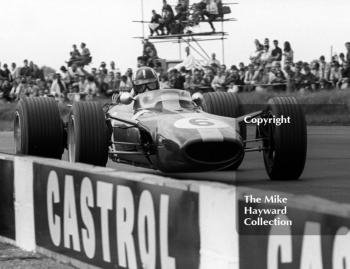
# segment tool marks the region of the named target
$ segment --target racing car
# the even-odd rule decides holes
[[[14,135],[17,154],[22,154],[61,159],[64,149],[67,148],[69,161],[85,163],[98,166],[105,166],[108,160],[156,169],[165,172],[199,172],[213,170],[237,170],[248,152],[261,151],[268,176],[273,180],[297,180],[301,175],[305,165],[307,146],[307,136],[305,116],[302,109],[294,97],[274,97],[260,110],[245,114],[237,93],[217,92],[207,93],[194,98],[186,91],[174,89],[147,91],[134,97],[127,93],[120,94],[118,100],[103,106],[98,102],[77,102],[73,103],[67,120],[63,121],[60,115],[58,104],[53,98],[41,97],[21,99],[17,106],[14,123]],[[251,122],[263,122],[267,124],[256,124],[255,139],[247,139],[247,119]],[[290,117],[290,124],[274,124],[272,119],[283,116]]]

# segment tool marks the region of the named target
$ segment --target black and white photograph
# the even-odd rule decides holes
[[[350,2],[345,0],[49,0],[11,0],[1,4],[0,59],[0,268],[33,269],[39,268],[188,269],[350,269]]]

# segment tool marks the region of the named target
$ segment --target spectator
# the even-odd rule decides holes
[[[285,64],[284,67],[284,75],[286,79],[286,90],[287,92],[291,92],[294,91],[294,81],[295,73],[292,69],[290,64]]]
[[[346,61],[344,53],[340,53],[339,56],[339,62],[341,67],[345,67],[346,65]]]
[[[116,73],[116,72],[120,71],[118,70],[120,69],[116,68],[115,63],[116,62],[112,61],[110,63],[110,71],[112,71],[115,75]]]
[[[284,46],[283,52],[284,60],[284,64],[289,63],[293,63],[294,61],[294,51],[292,49],[289,41],[285,41]]]
[[[78,83],[78,88],[79,88],[78,92],[81,93],[85,93],[85,90],[87,82],[85,76],[81,76],[77,79],[79,80]]]
[[[212,53],[211,55],[211,59],[208,61],[207,65],[210,66],[213,64],[217,64],[215,65],[220,66],[220,61],[216,59],[216,53]]]
[[[69,68],[74,62],[79,61],[79,60],[81,56],[81,55],[78,49],[76,44],[73,44],[72,46],[73,50],[70,53],[70,58],[67,63],[68,65]]]
[[[155,58],[158,58],[158,55],[157,50],[154,44],[147,39],[144,39],[143,42],[143,56],[147,58],[151,57]],[[150,56],[150,52],[151,50],[152,54]]]
[[[164,70],[162,66],[162,63],[161,62],[157,62],[155,68],[156,74],[157,74],[159,78],[164,74]]]
[[[244,83],[245,85],[244,90],[247,91],[253,91],[255,87],[254,86],[254,79],[253,81],[255,70],[254,71],[254,66],[253,64],[249,64],[248,67],[248,69],[245,74]]]
[[[203,77],[199,69],[195,69],[193,73],[193,75],[192,84],[195,85],[193,86],[198,88],[201,87],[203,84]]]
[[[346,42],[345,44],[346,50],[346,59],[347,63],[350,63],[350,42]]]
[[[33,67],[32,74],[32,78],[37,79],[44,80],[44,75],[42,69],[39,68],[38,65],[34,64]]]
[[[246,68],[243,62],[240,62],[239,65],[239,69],[240,71],[244,71],[245,73],[246,69]]]
[[[269,38],[265,38],[264,41],[264,46],[266,46],[270,47],[269,40]]]
[[[205,71],[205,73],[203,77],[202,82],[201,82],[204,87],[211,87],[211,84],[214,78],[215,77],[214,72],[212,68],[207,68]]]
[[[91,76],[88,76],[86,81],[85,84],[84,93],[88,95],[90,97],[87,99],[92,99],[92,97],[96,96],[98,92],[96,84],[94,80],[94,77],[90,75]]]
[[[78,68],[77,64],[75,62],[69,69],[68,71],[70,76],[73,77],[80,76],[84,76],[84,72],[80,69],[82,68]]]
[[[350,86],[350,62],[346,62],[345,66],[342,71],[342,82],[341,89],[348,89]]]
[[[185,79],[177,69],[173,69],[171,72],[171,75],[170,86],[175,89],[184,89],[184,85]]]
[[[60,70],[61,72],[62,81],[64,82],[66,87],[68,87],[68,86],[71,82],[71,78],[68,71],[65,66],[61,66]]]
[[[22,97],[27,95],[26,89],[27,87],[27,83],[25,78],[19,79],[19,78],[17,79],[18,83],[14,84],[14,85],[10,93],[10,95],[11,99],[16,100],[16,101],[22,98]]]
[[[271,61],[271,53],[269,49],[269,46],[268,45],[264,45],[264,49],[260,57],[260,61],[265,64],[268,63],[272,62]]]
[[[241,85],[244,85],[245,77],[246,69],[244,68],[239,68],[238,71],[239,73],[239,77]]]
[[[160,89],[169,89],[170,87],[169,83],[168,76],[167,74],[163,74],[160,78]]]
[[[130,88],[128,81],[128,77],[126,75],[122,75],[124,76],[121,76],[121,80],[119,90],[121,92],[130,92],[131,90],[131,86]]]
[[[270,63],[266,63],[264,67],[263,68],[263,73],[261,83],[263,85],[263,89],[266,89],[267,88],[266,85],[267,84],[270,82],[270,75],[272,71],[272,64]]]
[[[116,72],[115,77],[115,91],[118,92],[119,92],[120,85],[121,81],[121,74],[120,72]]]
[[[217,5],[218,9],[218,17],[222,19],[224,18],[224,13],[222,0],[216,0]]]
[[[8,66],[5,62],[5,64],[3,64],[3,69],[0,69],[0,79],[4,81],[11,81],[11,73],[9,69],[8,70]]]
[[[184,89],[185,90],[191,93],[192,94],[194,93],[193,89],[192,80],[191,74],[190,76],[189,74],[185,76]]]
[[[126,78],[125,85],[126,83],[126,90],[130,92],[133,87],[133,79],[132,81],[133,74],[133,70],[130,68],[128,68],[125,74]],[[124,81],[122,76],[121,82],[122,81]]]
[[[285,91],[286,89],[285,82],[286,84],[286,78],[282,70],[281,69],[281,64],[278,60],[273,63],[273,67],[270,73],[269,80],[268,84],[278,84],[280,85],[273,86],[273,90],[281,91]]]
[[[165,27],[166,31],[166,35],[170,35],[171,33],[171,28],[174,21],[174,14],[167,9],[166,9],[162,18],[161,31],[163,32]]]
[[[208,19],[208,22],[210,26],[211,27],[213,32],[217,31],[216,30],[213,24],[213,21],[218,18],[219,14],[218,6],[217,5],[216,0],[207,0],[206,10],[204,13],[205,17],[206,15]]]
[[[24,60],[24,65],[21,69],[20,72],[20,76],[23,77],[30,77],[32,75],[30,67],[28,65],[28,60]]]
[[[147,61],[147,57],[143,56],[139,56],[137,59],[137,67],[139,68],[143,66],[146,66]]]
[[[260,63],[260,59],[264,49],[263,45],[261,44],[260,43],[258,39],[255,39],[255,46],[256,50],[255,51],[250,57],[250,59],[253,64],[258,63]]]
[[[275,47],[271,52],[271,57],[273,61],[281,61],[282,59],[282,50],[278,45],[278,40],[274,40],[273,42]]]
[[[159,14],[154,10],[152,10],[152,15],[151,20],[149,25],[150,33],[150,34],[152,37],[155,32],[158,36],[160,33],[163,34],[163,32],[160,28],[162,16]]]
[[[172,7],[168,4],[166,0],[163,0],[163,5],[162,10],[163,16],[164,18],[164,12],[169,11],[167,12],[171,13],[173,16],[174,14]]]
[[[218,73],[214,78],[211,85],[215,92],[216,91],[226,91],[226,83],[225,85],[226,79],[226,75],[225,71],[226,71],[224,67],[222,66],[220,66],[218,72]]]
[[[11,81],[13,81],[17,79],[20,75],[20,68],[17,67],[16,63],[12,62],[14,63],[11,63]]]
[[[8,102],[12,101],[11,95],[10,95],[12,87],[10,81],[4,81],[1,86],[0,91],[0,98],[2,98],[6,100]]]
[[[322,80],[329,81],[330,69],[330,67],[328,63],[326,63],[325,58],[322,54],[319,59],[319,63],[320,67],[319,68],[320,72],[320,76]]]
[[[59,73],[57,73],[54,75],[54,79],[50,89],[50,94],[54,96],[59,98],[59,99],[65,96],[67,92],[67,90],[64,84],[61,79],[61,77]]]
[[[333,61],[331,65],[330,76],[330,80],[332,84],[332,86],[339,89],[341,88],[342,78],[342,70],[340,67],[340,66],[339,62],[335,61]]]
[[[115,80],[115,75],[113,71],[109,71],[107,78],[106,76],[106,80],[107,88],[106,93],[109,94],[112,92],[115,93],[116,89]],[[93,76],[92,77],[93,79]]]
[[[200,16],[203,21],[205,18],[204,16],[206,12],[207,0],[202,0],[198,3],[197,3],[195,7],[196,11]]]
[[[173,22],[171,25],[171,34],[183,34],[183,31],[185,27],[185,24],[182,22],[186,21],[187,17],[186,11],[182,10],[184,9],[180,7],[182,6],[176,6],[175,10],[176,12],[176,16],[174,16]]]
[[[108,73],[108,69],[106,68],[106,64],[103,60],[100,65],[100,74],[103,74],[105,77]]]
[[[238,68],[234,65],[233,65],[229,71],[229,72],[226,73],[226,79],[224,84],[228,90],[229,91],[233,92],[237,92],[239,90],[238,86],[243,84],[244,83],[241,79]],[[223,65],[222,68],[226,70],[226,69]]]
[[[307,65],[306,65],[303,67],[304,71],[303,82],[303,86],[304,90],[308,90],[315,91],[316,89],[316,85],[317,81],[316,77],[312,74],[309,66]]]
[[[72,47],[73,49],[71,53],[72,59],[74,60],[78,59],[81,55],[78,49],[76,44],[73,44]]]
[[[81,66],[88,65],[92,60],[91,54],[89,50],[84,42],[82,42],[80,46],[81,48],[81,55],[77,57],[75,61],[73,62],[75,63],[79,66]]]
[[[31,62],[30,60],[29,67],[31,71],[32,76],[33,74],[34,68],[34,64],[32,60]]]

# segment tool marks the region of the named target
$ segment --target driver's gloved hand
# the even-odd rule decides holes
[[[120,101],[120,93],[116,92],[118,93],[114,93],[112,96],[112,103],[118,104]]]

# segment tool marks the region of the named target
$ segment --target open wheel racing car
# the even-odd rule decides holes
[[[194,101],[188,92],[174,89],[148,91],[133,98],[127,93],[121,94],[119,103],[115,102],[104,106],[97,102],[77,102],[73,104],[67,122],[62,121],[56,101],[52,98],[42,97],[21,99],[17,106],[14,124],[14,134],[17,154],[23,154],[60,159],[66,147],[70,162],[79,162],[101,166],[105,166],[109,157],[113,161],[156,169],[166,172],[193,172],[213,170],[237,169],[243,161],[245,153],[262,150],[264,163],[267,173],[272,180],[295,180],[299,178],[304,168],[306,158],[307,142],[306,124],[304,114],[294,97],[278,97],[270,99],[263,110],[245,114],[237,94],[220,92],[208,93]],[[256,124],[256,138],[247,140],[246,119],[265,119],[266,124]],[[268,120],[282,116],[290,118],[290,123],[277,125]],[[248,146],[256,143],[260,146]]]

